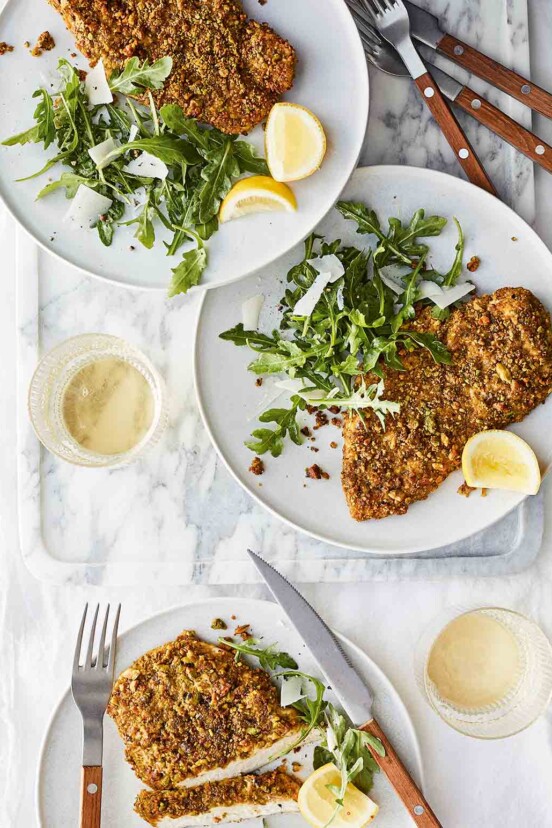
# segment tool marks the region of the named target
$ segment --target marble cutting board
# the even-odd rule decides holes
[[[418,561],[374,561],[365,555],[339,550],[299,535],[252,503],[220,464],[201,424],[194,397],[192,377],[192,344],[199,297],[168,301],[161,294],[120,288],[90,278],[52,258],[18,233],[18,483],[21,553],[35,576],[58,583],[137,584],[234,583],[256,579],[243,555],[247,545],[259,550],[280,565],[294,579],[308,581],[348,581],[392,576],[394,564],[398,575],[451,574],[454,568],[471,573],[474,564],[509,571],[521,566],[497,554],[485,561],[477,559],[477,550],[467,544],[439,562]],[[75,468],[63,463],[40,448],[28,423],[25,400],[28,384],[38,356],[71,335],[99,330],[121,336],[143,349],[162,372],[170,392],[171,424],[160,445],[148,458],[124,469],[110,471]],[[371,71],[371,114],[362,163],[401,163],[432,167],[459,174],[455,159],[410,83]],[[449,30],[527,76],[530,72],[526,0],[445,0],[431,3],[432,10],[442,11]],[[468,118],[463,118],[468,134],[505,201],[530,222],[535,211],[532,164]],[[532,544],[525,548],[535,555],[539,546],[538,502],[532,515],[525,512],[502,530],[512,539],[528,522],[535,528]],[[487,96],[516,119],[530,126],[530,110],[493,89]],[[462,81],[465,73],[449,64],[446,70]],[[473,78],[469,83],[484,95],[486,86]]]

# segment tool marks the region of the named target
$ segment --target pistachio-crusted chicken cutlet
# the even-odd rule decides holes
[[[486,429],[499,429],[519,421],[545,400],[552,390],[552,340],[550,316],[535,296],[524,288],[503,288],[490,295],[481,296],[452,311],[448,320],[440,322],[432,318],[430,308],[424,308],[407,328],[432,332],[446,345],[453,361],[448,365],[437,365],[427,350],[421,348],[403,355],[404,372],[384,369],[385,389],[384,397],[401,403],[400,414],[387,417],[384,432],[372,411],[364,411],[364,421],[356,414],[349,415],[345,420],[342,482],[351,515],[358,521],[403,514],[413,502],[424,499],[441,484],[450,473],[460,467],[463,447],[472,435]]]
[[[186,115],[195,117],[231,134],[247,132],[264,119],[280,96],[292,86],[295,72],[295,50],[266,25],[248,19],[239,0],[48,0],[61,13],[68,28],[75,36],[77,47],[94,64],[102,57],[107,72],[120,67],[132,56],[153,61],[165,56],[173,57],[173,69],[162,90],[153,94],[157,104],[179,103]]]
[[[135,810],[142,819],[154,826],[165,825],[169,828],[185,828],[189,826],[213,824],[221,822],[233,822],[280,813],[298,811],[297,800],[300,782],[280,769],[262,774],[241,776],[192,787],[166,791],[141,791],[135,802]]]
[[[125,744],[125,756],[138,777],[148,786],[158,790],[194,785],[248,772],[261,767],[293,745],[300,736],[303,727],[295,709],[280,707],[277,690],[266,672],[235,661],[234,654],[227,649],[199,640],[193,631],[185,631],[175,640],[145,654],[124,671],[115,683],[108,709]]]

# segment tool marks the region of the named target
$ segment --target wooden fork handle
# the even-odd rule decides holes
[[[80,828],[100,828],[101,823],[102,781],[102,767],[94,766],[82,767],[81,788],[81,811]]]
[[[442,828],[441,824],[413,780],[378,723],[374,719],[362,726],[360,729],[379,739],[386,749],[384,758],[372,750],[373,756],[380,768],[384,772],[408,811],[414,823],[421,828]]]
[[[483,98],[468,87],[464,87],[455,100],[456,104],[508,143],[549,172],[552,172],[552,147]]]
[[[496,191],[463,131],[431,75],[427,72],[414,80],[424,100],[438,124],[470,181],[496,196]]]
[[[453,36],[446,34],[437,45],[438,50],[464,68],[495,86],[523,103],[535,111],[552,119],[552,94],[539,87],[514,71],[503,66],[496,61],[473,48]]]

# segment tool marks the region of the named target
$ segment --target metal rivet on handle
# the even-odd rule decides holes
[[[471,107],[476,110],[480,109],[482,104],[480,99],[474,98],[471,102]]]
[[[431,87],[426,87],[424,90],[424,95],[428,98],[430,98],[434,96],[435,92],[433,88]]]
[[[545,151],[545,147],[542,145],[540,144],[536,146],[535,149],[536,154],[540,155],[544,155]]]
[[[92,795],[96,794],[98,790],[98,786],[94,783],[90,783],[87,787],[87,792]]]
[[[413,811],[416,816],[420,816],[424,814],[426,812],[425,811],[424,807],[420,805],[416,805],[413,809]]]
[[[460,56],[464,53],[464,48],[460,45],[456,45],[453,50],[455,55]]]
[[[469,151],[467,148],[464,148],[460,149],[458,154],[460,158],[465,159],[469,158]]]
[[[529,84],[525,84],[521,86],[521,90],[522,94],[527,95],[531,93],[531,88]]]

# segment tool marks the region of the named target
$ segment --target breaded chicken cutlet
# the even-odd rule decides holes
[[[262,774],[242,776],[192,787],[166,791],[141,791],[135,802],[135,812],[152,826],[165,825],[169,828],[187,828],[191,826],[233,822],[280,813],[298,811],[297,800],[300,782],[280,769]]]
[[[185,114],[206,122],[229,134],[245,133],[261,122],[281,95],[292,87],[294,78],[296,57],[293,47],[264,24],[248,19],[239,0],[47,0],[63,17],[67,27],[74,35],[78,49],[94,64],[102,58],[108,74],[134,56],[152,61],[169,55],[173,60],[173,69],[162,90],[153,93],[157,104],[179,103]]]
[[[108,709],[125,744],[125,757],[138,777],[147,785],[155,790],[194,785],[256,770],[291,747],[300,736],[303,727],[295,709],[280,707],[277,689],[266,672],[235,661],[234,652],[198,639],[192,631],[184,631],[177,639],[143,655],[119,676],[114,686]]]
[[[464,445],[472,435],[486,429],[500,429],[521,420],[548,397],[552,390],[552,339],[550,315],[531,292],[522,288],[503,288],[490,295],[477,297],[451,312],[449,319],[443,322],[433,319],[429,308],[422,309],[415,320],[405,327],[434,333],[446,346],[452,357],[451,365],[437,365],[427,350],[420,348],[402,356],[404,372],[384,369],[385,389],[384,398],[400,402],[400,414],[386,417],[385,432],[373,412],[365,410],[364,421],[355,413],[345,419],[342,483],[351,516],[359,521],[404,514],[412,503],[427,498],[451,472],[459,468]]]

